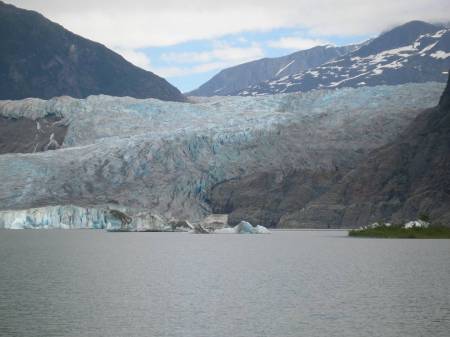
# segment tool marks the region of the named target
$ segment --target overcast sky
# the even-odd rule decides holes
[[[396,25],[417,19],[433,22],[450,22],[450,0],[235,0],[214,1],[210,0],[5,0],[19,7],[36,10],[70,30],[83,36],[102,43],[120,53],[131,62],[166,78],[183,91],[194,89],[208,79],[222,68],[263,57],[281,56],[295,51],[329,43],[339,45],[362,41]]]

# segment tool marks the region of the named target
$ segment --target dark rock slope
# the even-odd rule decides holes
[[[0,116],[0,154],[11,153],[22,153],[39,152],[49,150],[54,150],[60,147],[63,143],[68,127],[61,118],[54,116],[48,116],[34,120],[27,118],[11,118]]]
[[[271,227],[278,227],[279,219],[296,209],[301,205],[305,205],[310,201],[315,199],[326,191],[342,177],[342,169],[323,169],[317,170],[294,170],[281,174],[277,172],[265,172],[239,178],[235,180],[225,181],[213,187],[208,200],[214,213],[228,213],[230,223],[235,224],[244,219],[256,224],[261,224]],[[327,224],[321,224],[321,228]]]
[[[106,94],[114,96],[129,96],[137,98],[156,98],[164,100],[183,101],[184,97],[178,90],[161,77],[137,67],[128,62],[124,58],[100,44],[86,39],[74,34],[36,12],[20,9],[0,1],[0,99],[20,99],[28,97],[48,98],[65,95],[80,98],[98,94]]]
[[[401,222],[417,218],[421,213],[429,215],[432,221],[450,226],[450,79],[437,107],[425,111],[416,118],[405,132],[390,144],[372,152],[364,162],[348,174],[329,191],[303,208],[281,218],[280,225],[285,227],[296,226],[304,227],[330,225],[334,227],[354,227],[381,220],[394,222]]]
[[[306,50],[299,51],[286,56],[275,58],[266,58],[245,63],[222,70],[216,75],[197,89],[187,94],[194,96],[202,96],[229,95],[247,87],[277,77],[282,77],[297,73],[320,65],[335,58],[342,56],[351,51],[355,50],[358,46],[352,45],[350,46],[337,47],[329,46],[319,46]]]

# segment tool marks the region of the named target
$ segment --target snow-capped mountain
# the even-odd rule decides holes
[[[257,84],[275,77],[286,76],[310,69],[331,60],[344,55],[358,48],[358,46],[354,45],[339,47],[335,47],[330,45],[314,47],[310,49],[299,51],[286,56],[274,58],[266,58],[245,63],[222,70],[216,75],[197,89],[187,94],[193,96],[213,96],[218,95],[223,96],[232,94],[251,85]]]
[[[363,45],[357,50],[337,59],[328,62],[314,68],[299,72],[295,74],[278,76],[270,80],[246,88],[233,94],[245,96],[307,91],[314,89],[349,87],[372,86],[385,84],[392,85],[407,83],[418,83],[430,81],[445,82],[447,78],[447,73],[450,66],[450,29],[418,21],[412,21],[389,31]]]

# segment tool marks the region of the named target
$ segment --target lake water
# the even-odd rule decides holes
[[[0,336],[81,336],[85,337],[96,336],[186,336],[191,337],[337,336],[450,336],[450,240],[409,240],[348,238],[344,231],[277,231],[270,235],[195,235],[187,233],[110,233],[92,230],[14,231],[2,230],[0,234]]]

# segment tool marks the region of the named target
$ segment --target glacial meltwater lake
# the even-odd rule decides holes
[[[346,231],[276,231],[270,235],[197,235],[186,233],[111,233],[93,230],[0,230],[0,336],[60,337],[65,336],[95,337],[162,336],[204,337],[325,336],[359,337],[372,336],[450,336],[450,240],[367,239],[346,237]]]

